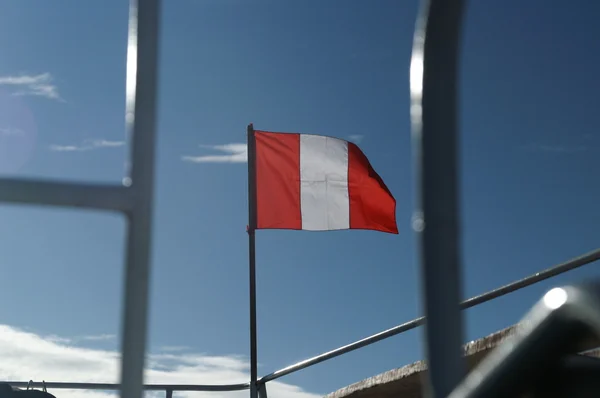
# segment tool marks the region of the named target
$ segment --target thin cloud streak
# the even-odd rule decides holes
[[[43,336],[42,338],[49,341],[59,344],[75,344],[86,341],[89,342],[96,341],[94,342],[105,341],[110,341],[115,340],[117,336],[113,334],[100,334],[98,335],[91,335],[72,337],[66,337],[54,335]]]
[[[98,140],[85,140],[82,144],[78,145],[71,144],[67,145],[62,145],[54,144],[49,146],[50,151],[63,152],[77,152],[94,150],[101,149],[112,148],[116,148],[125,146],[125,141],[112,141],[100,139]]]
[[[0,136],[7,137],[11,137],[22,136],[26,134],[23,130],[12,128],[0,128]]]
[[[190,349],[190,347],[186,346],[162,346],[161,348],[160,346],[160,351],[167,352],[177,352],[186,351]]]
[[[79,340],[92,341],[105,341],[112,340],[116,339],[116,335],[112,334],[101,334],[99,335],[93,335],[83,336],[79,338]]]
[[[587,151],[590,149],[588,146],[580,145],[552,145],[548,144],[534,143],[535,144],[524,145],[523,149],[535,152],[551,153],[562,154],[579,153]]]
[[[364,135],[356,134],[354,134],[349,136],[348,135],[348,139],[353,142],[358,144],[359,143],[364,139]]]
[[[208,155],[194,156],[186,155],[181,157],[182,161],[192,163],[247,163],[247,144],[243,143],[230,143],[230,144],[211,146],[206,146],[202,145],[199,147],[210,149],[224,154],[217,155]]]
[[[0,85],[9,86],[17,89],[13,93],[13,95],[20,96],[37,96],[60,101],[65,102],[60,95],[57,87],[53,82],[53,78],[50,73],[41,73],[43,74],[33,75],[6,76],[0,77]]]
[[[74,344],[72,338],[53,335],[46,337],[10,326],[0,324],[0,377],[7,381],[36,381],[110,383],[117,383],[119,376],[120,353],[116,351],[88,348]],[[167,384],[221,384],[244,383],[249,380],[249,364],[246,358],[239,356],[213,356],[194,353],[170,353],[168,354],[148,354],[145,375],[146,383]],[[322,395],[310,393],[295,385],[274,381],[267,384],[269,395],[275,398],[317,398]],[[114,394],[98,391],[50,390],[58,398],[114,398]],[[240,392],[211,392],[207,393],[177,392],[177,397],[240,398],[247,396],[247,391]],[[146,394],[163,398],[164,392]]]
[[[190,163],[247,163],[248,153],[247,148],[247,144],[243,143],[228,143],[230,144],[208,146],[206,145],[200,145],[200,148],[206,149],[222,153],[221,154],[199,155],[200,156],[186,155],[180,157],[182,161]],[[356,143],[360,143],[364,137],[363,135],[356,134],[348,136],[348,139]]]

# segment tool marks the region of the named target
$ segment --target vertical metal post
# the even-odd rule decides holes
[[[250,398],[258,398],[257,385],[257,336],[256,313],[256,282],[255,259],[255,232],[257,224],[256,203],[256,158],[255,137],[253,125],[249,124],[247,130],[248,175],[248,183],[249,223],[248,227],[249,249],[249,277],[250,309],[250,359],[251,363],[250,370],[251,375],[250,386]]]
[[[462,321],[459,305],[461,298],[460,263],[459,195],[457,141],[457,70],[462,4],[462,0],[424,0],[415,33],[410,71],[411,109],[414,149],[417,173],[417,207],[413,220],[413,227],[418,237],[425,325],[426,354],[428,362],[429,397],[446,397],[464,376],[461,348],[462,340]]]
[[[166,398],[172,398],[173,396],[173,390],[171,389],[167,389],[166,392]]]
[[[260,383],[258,386],[258,398],[268,398],[267,392],[266,383]]]
[[[154,186],[155,124],[160,0],[130,0],[130,8],[127,57],[126,101],[126,127],[131,140],[131,170],[125,184],[130,185],[133,191],[135,204],[128,215],[128,232],[126,252],[125,286],[122,324],[121,398],[142,398],[147,332],[147,320],[149,288],[152,227],[152,213]]]

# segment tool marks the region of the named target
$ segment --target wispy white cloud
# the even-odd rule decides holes
[[[61,344],[69,344],[73,343],[73,339],[65,337],[54,335],[43,336],[44,339],[54,343]]]
[[[116,339],[116,335],[112,334],[99,334],[97,335],[87,335],[83,336],[67,337],[54,335],[42,336],[43,339],[59,344],[78,344],[82,342],[103,341],[110,341]]]
[[[192,163],[246,163],[248,155],[247,144],[243,143],[228,143],[230,144],[208,146],[206,145],[200,145],[200,148],[206,149],[218,152],[221,154],[197,155],[199,156],[189,155],[185,155],[181,157],[181,161]],[[348,136],[348,140],[358,143],[362,141],[364,137],[363,135],[356,134]]]
[[[62,145],[54,144],[49,146],[50,151],[67,152],[74,152],[87,151],[99,149],[124,147],[125,143],[124,141],[112,141],[101,139],[95,140],[87,140],[80,144],[74,144]]]
[[[86,348],[72,343],[72,339],[59,336],[46,337],[6,325],[0,325],[0,377],[6,381],[24,381],[33,380],[108,383],[117,383],[120,355],[117,351]],[[146,374],[146,383],[177,384],[218,384],[243,383],[249,381],[248,360],[239,356],[213,356],[194,353],[148,354]],[[316,398],[320,395],[307,392],[298,386],[277,381],[267,383],[269,396],[276,398]],[[92,391],[50,390],[57,398],[115,398],[108,392]],[[176,396],[188,398],[203,396],[210,398],[241,398],[246,396],[247,392],[222,392],[198,393],[178,392]],[[164,397],[164,392],[155,396]]]
[[[100,334],[98,335],[92,335],[82,336],[78,338],[78,340],[91,341],[105,341],[114,340],[117,336],[113,334]]]
[[[162,346],[161,348],[160,346],[160,351],[167,352],[175,352],[186,351],[190,350],[190,347],[186,346]]]
[[[53,82],[53,78],[49,72],[36,75],[1,76],[0,77],[0,85],[9,86],[14,88],[13,95],[23,95],[38,96],[60,101],[64,101],[59,94],[57,86]]]
[[[353,142],[355,143],[359,143],[364,139],[364,135],[357,134],[353,134],[353,135],[348,136],[348,139]]]
[[[184,162],[197,163],[243,163],[247,162],[247,144],[243,143],[230,143],[230,144],[211,146],[201,146],[199,147],[209,149],[223,153],[216,155],[207,155],[195,156],[187,155],[180,157]]]
[[[26,133],[24,131],[20,129],[12,128],[6,127],[8,128],[0,128],[0,136],[7,137],[11,137],[22,136]]]

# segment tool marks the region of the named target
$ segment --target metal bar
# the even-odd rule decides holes
[[[257,343],[256,298],[256,266],[255,243],[255,232],[257,225],[256,186],[256,150],[254,129],[251,123],[247,128],[248,175],[248,193],[249,215],[248,233],[249,243],[249,292],[250,314],[250,395],[251,398],[258,398],[257,383],[258,374],[257,363]]]
[[[0,182],[0,202],[41,205],[46,205],[83,208],[126,212],[131,210],[133,206],[133,198],[129,188],[125,186],[74,183],[54,181],[48,181],[2,178]]]
[[[268,396],[266,384],[259,384],[257,388],[259,398],[268,398]]]
[[[532,275],[465,300],[460,305],[461,309],[467,309],[492,300],[575,269],[593,262],[600,260],[600,248],[580,256],[548,268]],[[274,372],[259,379],[258,383],[263,384],[308,367],[366,346],[415,328],[422,325],[425,320],[423,316],[355,342],[319,355],[308,359]],[[171,389],[175,391],[232,391],[250,389],[250,383],[222,385],[213,386],[209,385],[172,385],[152,384],[143,386],[145,390],[162,390]],[[115,390],[120,388],[120,384],[78,383],[61,383],[45,382],[47,387],[59,389],[82,389]],[[3,382],[18,387],[27,387],[29,382],[10,382]],[[32,387],[44,387],[42,382],[33,382]]]
[[[260,385],[314,365],[339,356],[393,336],[415,328],[423,324],[425,319],[424,317],[421,317],[368,337],[313,357],[281,369],[262,377],[257,381]]]
[[[135,196],[135,204],[129,216],[126,259],[124,305],[122,324],[122,354],[120,380],[122,398],[142,398],[147,334],[149,285],[150,281],[150,264],[152,229],[152,212],[154,189],[156,104],[158,68],[158,49],[160,0],[130,0],[127,61],[126,98],[126,120],[127,130],[131,140],[131,168],[128,181]]]
[[[462,310],[470,308],[532,285],[580,267],[587,264],[600,260],[600,248],[593,251],[546,269],[535,274],[465,300],[459,305]],[[314,365],[391,337],[416,328],[424,324],[426,317],[420,317],[415,319],[346,345],[310,358],[276,371],[260,378],[257,383],[262,384],[279,378]]]
[[[593,262],[600,260],[600,249],[597,249],[536,273],[532,275],[497,288],[466,300],[461,303],[461,309],[470,308],[529,286],[534,284],[575,269]]]
[[[172,398],[173,396],[173,390],[169,389],[166,390],[166,394],[165,398]]]
[[[458,59],[462,4],[462,0],[424,0],[415,33],[410,71],[411,113],[414,149],[417,175],[417,204],[413,221],[413,228],[417,236],[422,288],[422,305],[427,320],[424,332],[426,360],[428,364],[428,386],[425,393],[431,397],[446,397],[460,381],[466,371],[461,354],[461,347],[463,339],[463,323],[459,305],[461,297],[458,157],[457,153],[458,131],[457,123]]]
[[[122,384],[102,383],[79,383],[57,382],[18,382],[4,381],[1,383],[6,383],[14,387],[28,387],[26,386],[41,388],[45,385],[47,388],[56,389],[91,390],[119,390]],[[156,384],[149,384],[142,386],[145,391],[206,391],[210,392],[227,391],[237,391],[246,390],[250,387],[249,383],[241,383],[239,384],[213,385],[178,385]]]

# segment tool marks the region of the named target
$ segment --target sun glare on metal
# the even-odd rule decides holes
[[[543,301],[546,306],[550,309],[556,309],[560,307],[566,303],[568,297],[567,293],[564,289],[560,288],[554,288],[545,294]]]

